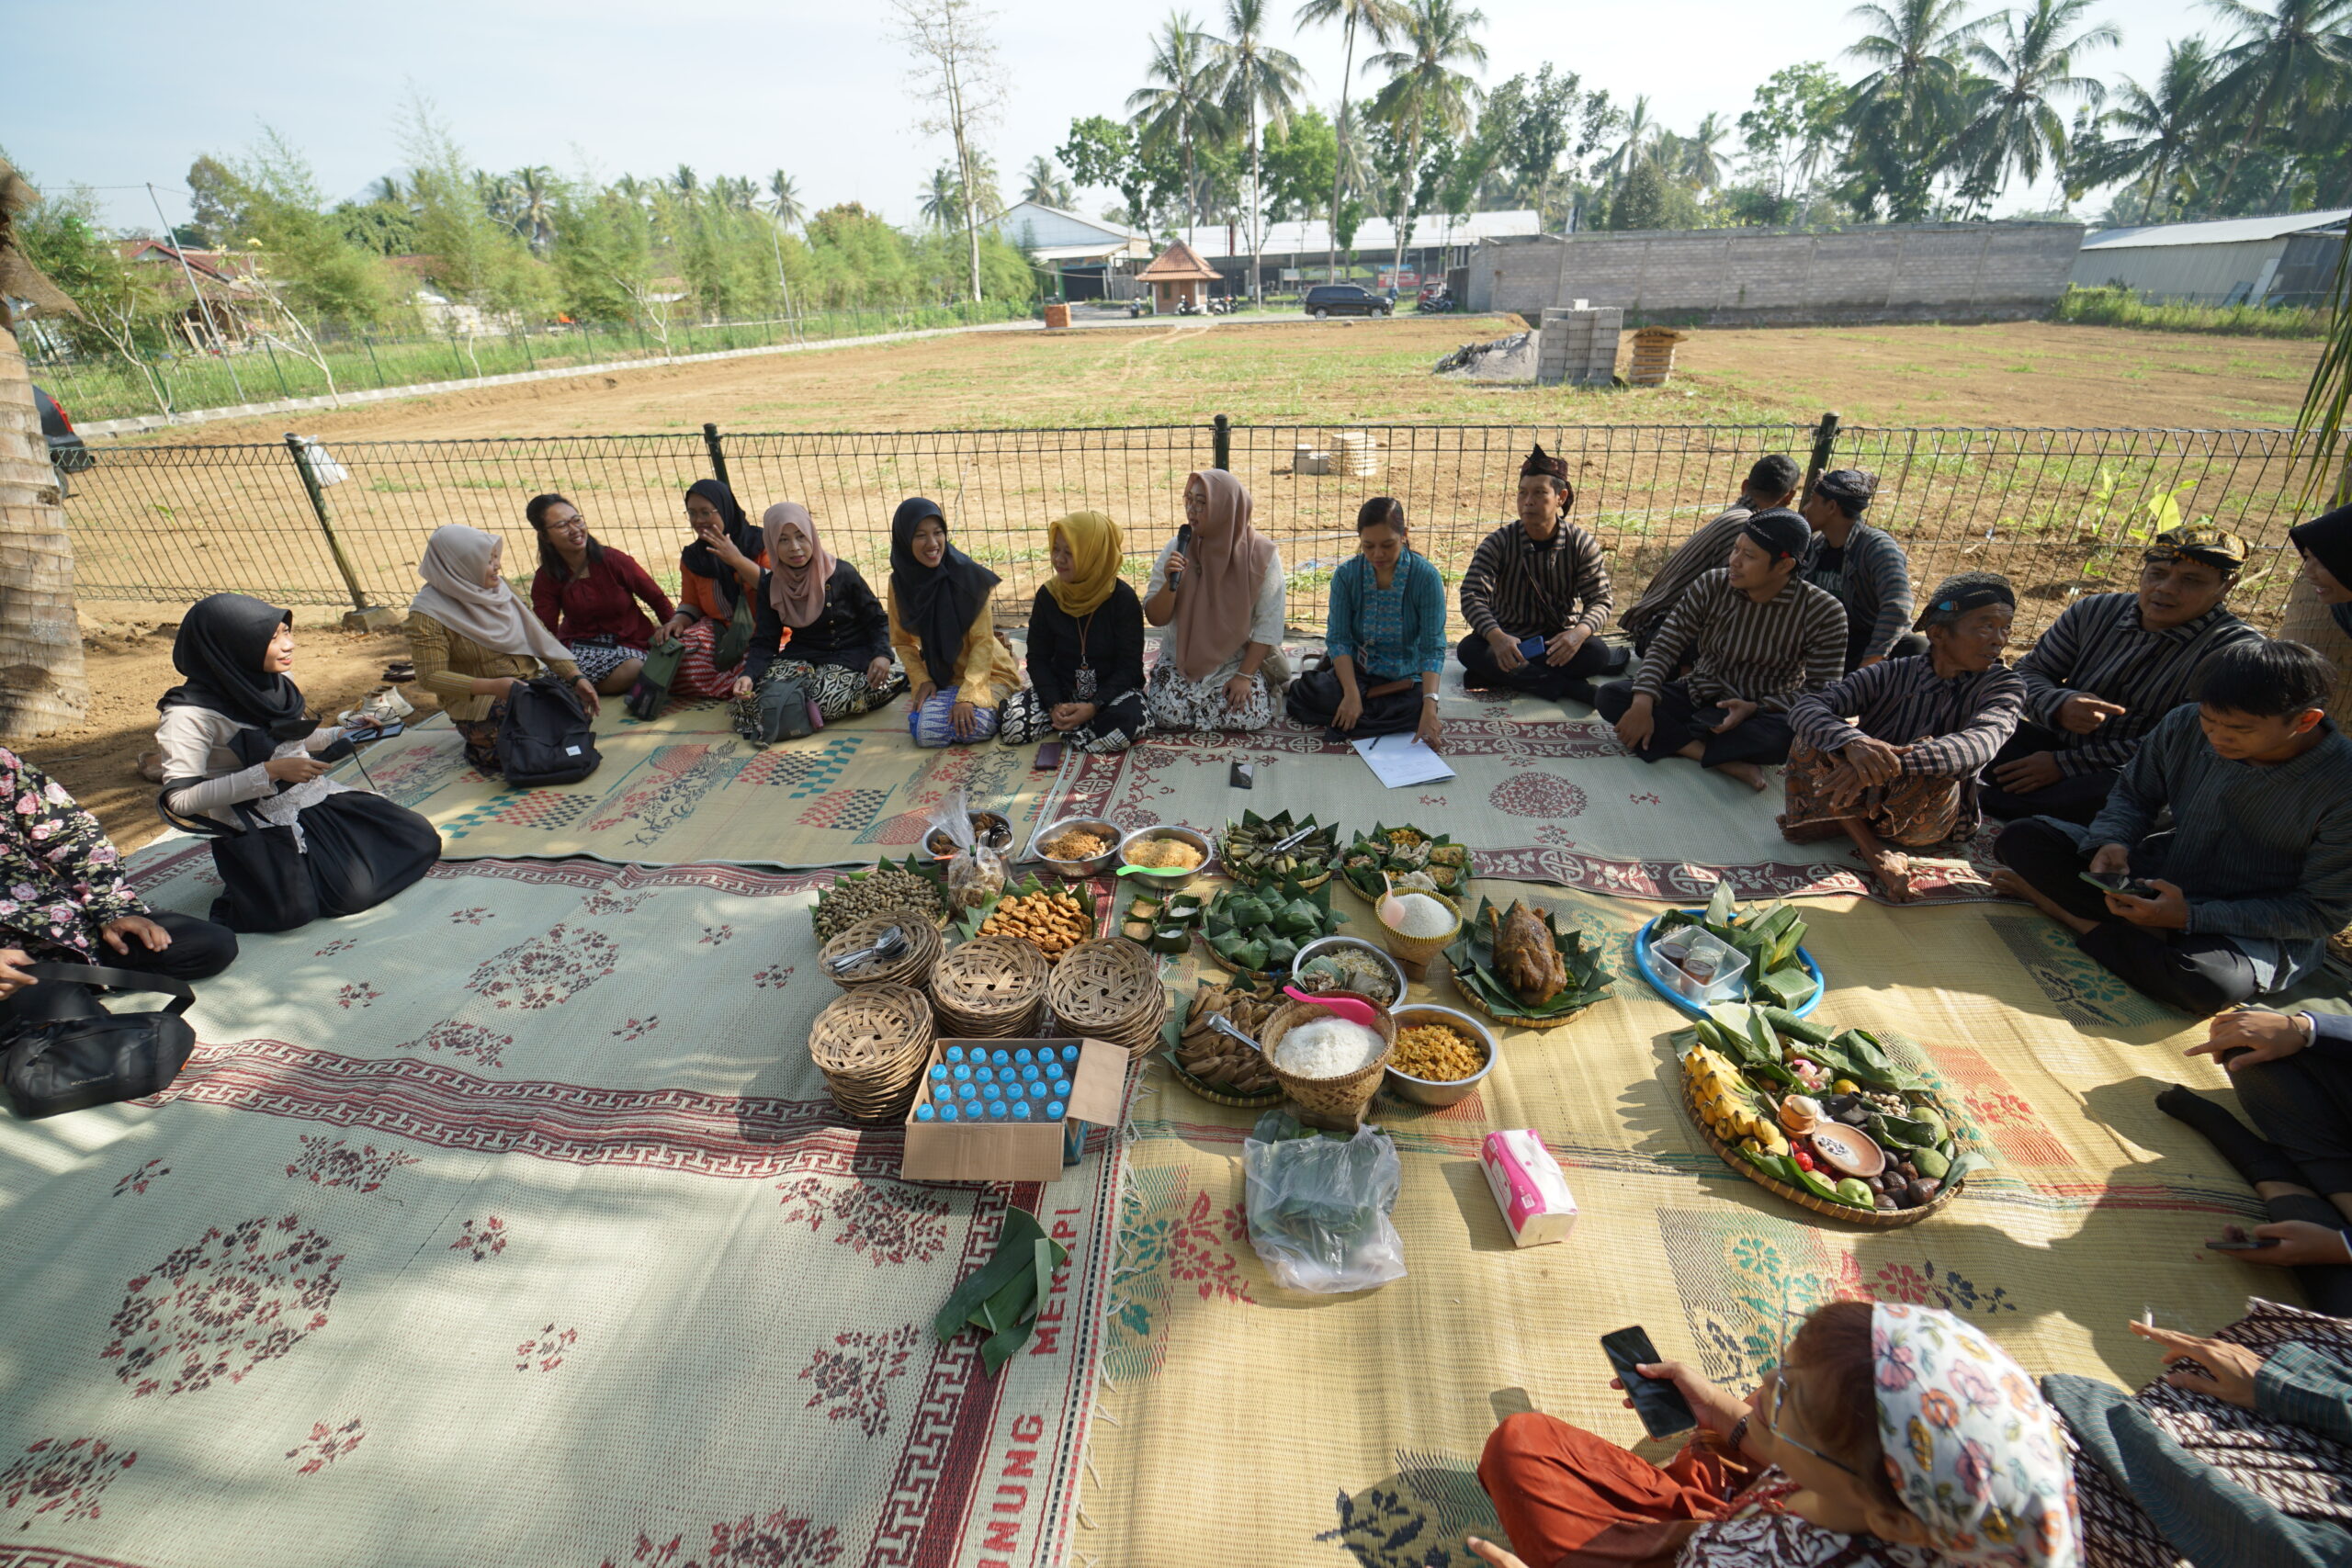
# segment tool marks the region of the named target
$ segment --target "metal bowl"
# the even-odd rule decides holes
[[[1399,1032],[1419,1024],[1442,1024],[1467,1034],[1479,1043],[1486,1055],[1486,1065],[1467,1078],[1442,1081],[1415,1077],[1390,1066],[1385,1071],[1385,1087],[1396,1098],[1435,1109],[1453,1105],[1469,1097],[1494,1067],[1498,1058],[1498,1042],[1487,1026],[1465,1013],[1435,1005],[1408,1003],[1390,1010]]]
[[[1188,872],[1141,867],[1138,878],[1144,885],[1170,894],[1185,888],[1205,872],[1216,852],[1207,836],[1186,827],[1162,824],[1136,829],[1122,838],[1114,855],[1120,867],[1133,864],[1128,856],[1130,846],[1148,840],[1175,839],[1195,847],[1204,857],[1200,864]]]
[[[1073,817],[1057,820],[1042,829],[1034,836],[1035,858],[1064,876],[1075,878],[1097,875],[1108,869],[1117,857],[1123,836],[1115,825],[1103,820]],[[1042,846],[1073,829],[1093,829],[1109,846],[1101,854],[1074,860],[1060,859],[1044,854]]]
[[[1300,947],[1293,961],[1293,973],[1310,960],[1335,950],[1346,949],[1363,953],[1376,961],[1395,984],[1395,1008],[1407,1005],[1408,984],[1402,969],[1392,956],[1375,942],[1339,933],[1317,939]]]

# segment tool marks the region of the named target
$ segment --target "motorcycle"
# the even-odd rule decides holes
[[[1194,302],[1190,297],[1180,299],[1176,307],[1176,314],[1183,316],[1204,314],[1207,313],[1206,308]]]
[[[1156,313],[1150,301],[1141,299],[1129,301],[1126,314],[1131,320],[1148,314]]]
[[[1218,315],[1232,315],[1238,308],[1238,300],[1236,296],[1218,296],[1211,299],[1209,306],[1211,313]]]
[[[1456,308],[1454,302],[1449,292],[1441,291],[1431,295],[1424,295],[1418,299],[1416,309],[1421,313],[1449,313]]]

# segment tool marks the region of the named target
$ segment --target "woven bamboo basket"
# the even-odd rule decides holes
[[[949,1036],[962,1038],[1023,1038],[1034,1033],[1042,1011],[1049,967],[1040,949],[1024,940],[1005,935],[974,938],[944,954],[931,973],[931,994],[939,1026]]]
[[[874,918],[851,927],[822,945],[820,955],[820,966],[828,979],[845,991],[881,983],[918,988],[941,956],[943,940],[939,930],[923,919],[892,915]],[[845,972],[836,974],[830,965],[833,959],[871,946],[880,933],[896,924],[907,938],[907,949],[896,959],[885,961],[869,960]]]
[[[1442,894],[1427,893],[1420,895],[1436,900],[1453,916],[1453,924],[1441,937],[1413,938],[1390,927],[1379,913],[1379,900],[1374,900],[1374,923],[1379,929],[1383,944],[1410,979],[1425,979],[1429,964],[1460,935],[1463,922],[1462,909],[1455,900]]]
[[[1944,1210],[1964,1189],[1967,1178],[1943,1186],[1928,1203],[1913,1208],[1892,1211],[1865,1211],[1848,1205],[1823,1200],[1802,1189],[1779,1180],[1751,1164],[1708,1126],[1690,1099],[1686,1086],[1683,1096],[1685,1108],[1699,1133],[1730,1168],[1776,1195],[1818,1214],[1864,1228],[1891,1229],[1913,1225]]]
[[[1269,1019],[1258,1036],[1269,1066],[1286,1092],[1303,1123],[1349,1132],[1360,1125],[1363,1112],[1383,1082],[1388,1059],[1394,1053],[1397,1031],[1393,1017],[1368,998],[1340,990],[1326,994],[1331,997],[1351,997],[1374,1008],[1374,1027],[1385,1043],[1380,1057],[1364,1067],[1335,1078],[1308,1078],[1285,1071],[1275,1059],[1279,1043],[1291,1029],[1317,1018],[1330,1016],[1328,1010],[1306,1003],[1290,1001]]]
[[[1110,937],[1080,944],[1066,954],[1053,971],[1046,987],[1047,1007],[1059,1032],[1067,1036],[1097,1038],[1121,1046],[1136,1057],[1146,1054],[1157,1042],[1167,1010],[1167,996],[1152,959],[1144,950],[1123,939]]]
[[[809,1043],[810,1058],[824,1075],[835,1103],[846,1115],[860,1121],[888,1121],[903,1117],[910,1107],[935,1036],[931,1008],[923,994],[902,986],[880,984],[848,990],[822,1010],[812,1023]]]
[[[1469,1010],[1500,1025],[1537,1032],[1545,1032],[1564,1027],[1575,1021],[1585,1010],[1581,1008],[1556,1015],[1537,1017],[1498,1011],[1469,986],[1462,981],[1457,971],[1455,988],[1458,997]]]

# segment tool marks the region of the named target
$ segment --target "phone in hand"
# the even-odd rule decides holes
[[[2158,896],[2154,888],[2124,874],[2111,876],[2087,871],[2079,874],[2082,880],[2107,892],[2137,898],[2153,898]]]
[[[1033,769],[1036,771],[1052,771],[1060,765],[1064,752],[1064,743],[1057,740],[1048,740],[1039,746],[1033,761]]]
[[[2245,1252],[2263,1249],[2279,1245],[2279,1237],[2246,1237],[2214,1239],[2205,1241],[2204,1246],[2209,1249],[2226,1252]]]
[[[1522,639],[1519,645],[1519,649],[1522,656],[1531,660],[1544,660],[1548,655],[1548,640],[1541,636],[1532,636]]]
[[[1662,1359],[1643,1327],[1634,1325],[1601,1337],[1600,1346],[1649,1436],[1659,1439],[1697,1427],[1697,1417],[1680,1390],[1670,1380],[1647,1378],[1634,1369],[1640,1364],[1654,1364]]]

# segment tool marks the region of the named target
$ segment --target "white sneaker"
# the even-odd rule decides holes
[[[387,685],[375,692],[359,705],[338,716],[341,723],[347,728],[356,725],[379,729],[394,725],[414,713],[413,705],[401,696],[396,687]]]

